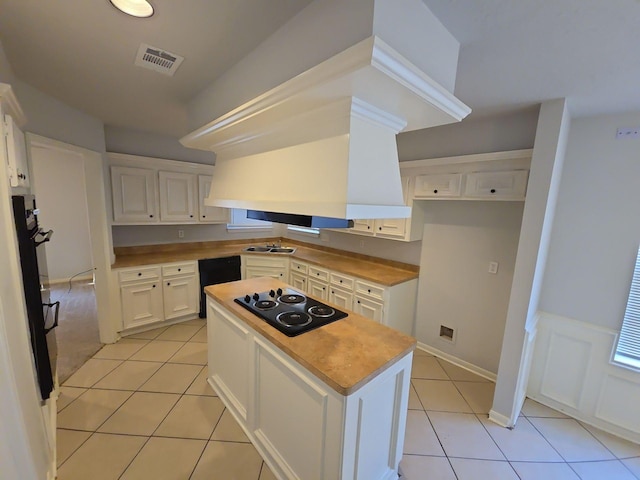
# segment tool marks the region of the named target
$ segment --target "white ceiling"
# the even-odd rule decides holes
[[[68,104],[103,120],[104,124],[178,136],[186,133],[186,102],[308,4],[312,0],[152,0],[157,12],[151,19],[135,20],[115,10],[107,0],[0,0],[0,39],[15,75],[22,81]],[[635,0],[423,0],[461,43],[456,96],[473,108],[475,116],[521,109],[551,98],[568,97],[572,113],[578,116],[640,109],[640,58],[637,49],[640,44],[640,2]],[[173,78],[132,66],[140,43],[145,43],[185,56],[185,61]]]

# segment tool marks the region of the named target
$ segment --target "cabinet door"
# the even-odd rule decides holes
[[[376,235],[383,236],[395,237],[400,238],[404,238],[406,230],[407,220],[406,218],[398,218],[394,219],[381,219],[375,220],[375,231]]]
[[[306,275],[302,274],[292,271],[290,275],[289,283],[297,290],[303,292],[307,292],[307,280]]]
[[[160,207],[160,212],[161,220],[165,222],[176,222],[187,223],[196,222],[196,175],[187,173],[167,172],[159,171]]]
[[[513,171],[489,172],[478,172],[468,174],[465,190],[465,196],[478,198],[512,200],[524,200],[527,184],[528,174],[528,170],[517,170]]]
[[[210,192],[212,180],[212,176],[206,175],[198,175],[199,210],[198,218],[201,223],[230,223],[230,209],[205,205],[205,199],[208,198]]]
[[[354,225],[351,229],[347,229],[343,231],[349,231],[353,232],[364,233],[373,235],[374,231],[374,220],[370,219],[353,219]]]
[[[335,286],[330,286],[329,289],[328,301],[342,308],[350,310],[353,308],[353,292],[334,287]]]
[[[114,221],[126,223],[154,223],[158,221],[156,210],[156,178],[154,170],[140,168],[117,166],[111,166],[112,191],[114,214]]]
[[[164,320],[163,310],[162,289],[159,281],[148,281],[121,286],[121,293],[123,320],[124,328],[131,328]]]
[[[417,176],[415,180],[414,193],[414,197],[419,198],[459,197],[461,192],[461,185],[462,175],[458,173],[453,174],[434,174]]]
[[[353,307],[353,311],[361,315],[376,321],[378,322],[382,322],[383,316],[383,303],[376,301],[360,295],[356,294],[354,297]]]
[[[166,320],[196,314],[199,310],[199,286],[196,275],[191,276],[163,279],[164,312]]]
[[[328,283],[324,282],[311,277],[309,277],[307,281],[307,293],[311,296],[317,299],[324,300],[328,300]]]

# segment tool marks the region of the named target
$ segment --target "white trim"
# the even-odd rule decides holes
[[[10,84],[0,83],[0,103],[5,114],[10,115],[18,126],[21,127],[26,123],[27,119]]]
[[[421,350],[443,359],[457,366],[473,373],[495,383],[497,378],[496,374],[487,370],[481,368],[435,348],[421,342],[417,342],[417,348]]]
[[[435,166],[473,163],[490,162],[508,160],[520,160],[524,159],[531,160],[533,149],[518,150],[495,152],[457,156],[443,157],[399,162],[401,169],[429,167]]]
[[[513,424],[509,418],[509,417],[503,415],[493,410],[490,410],[489,415],[489,419],[495,423],[503,427],[511,429],[515,426],[515,421]]]

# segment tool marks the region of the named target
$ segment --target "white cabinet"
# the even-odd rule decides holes
[[[196,315],[199,311],[199,280],[196,271],[196,265],[194,261],[187,263],[182,263],[166,265],[162,266],[163,280],[164,316],[165,320],[183,317],[189,315]]]
[[[197,270],[197,262],[179,262],[177,263],[119,269],[117,275],[121,296],[123,329],[130,329],[167,320],[195,317],[199,310],[199,282]]]
[[[476,172],[470,173],[466,175],[466,183],[464,193],[465,197],[484,199],[517,200],[524,200],[525,196],[528,178],[528,170],[514,170],[512,171],[498,171]]]
[[[30,186],[26,147],[25,135],[20,129],[11,115],[4,115],[4,121],[9,179],[11,187],[24,187],[26,188]]]
[[[150,169],[120,166],[111,166],[111,173],[112,191],[114,214],[114,221],[124,223],[154,223],[158,221],[157,215],[156,184],[156,172]]]
[[[462,174],[458,173],[450,174],[432,174],[416,176],[413,194],[415,198],[426,198],[459,197],[461,193]]]
[[[159,178],[160,206],[160,221],[167,222],[194,223],[197,221],[197,179],[196,175],[185,173],[159,171]]]
[[[295,259],[291,259],[291,267],[289,275],[291,285],[296,288],[319,300],[325,300],[332,304],[379,322],[409,335],[413,335],[417,287],[417,278],[391,286],[385,286],[366,280],[316,266],[307,264]]]
[[[208,198],[210,191],[213,177],[210,175],[198,175],[199,212],[198,218],[200,223],[230,223],[230,209],[205,205],[205,199]]]
[[[213,167],[208,165],[114,153],[108,153],[111,165],[111,181],[114,215],[114,224],[146,224],[150,223],[171,224],[230,223],[230,210],[225,208],[209,207],[203,202],[208,196],[211,188]]]
[[[258,277],[269,277],[276,278],[287,283],[289,278],[289,258],[282,256],[250,255],[241,255],[242,264],[241,268],[242,274],[242,279],[246,279]]]
[[[370,379],[368,383],[348,395],[342,395],[314,375],[260,334],[249,328],[231,312],[208,297],[207,301],[208,353],[209,382],[251,441],[267,460],[277,478],[300,479],[364,480],[397,478],[397,466],[402,456],[412,354],[406,355]]]
[[[357,233],[373,235],[375,232],[375,220],[371,219],[353,219],[354,224],[351,229],[339,230],[351,233]]]
[[[121,296],[123,325],[125,329],[139,327],[147,324],[159,322],[164,319],[160,266],[125,269],[118,272]]]

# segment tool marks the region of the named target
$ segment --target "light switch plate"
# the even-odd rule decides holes
[[[498,270],[498,266],[499,266],[498,262],[493,262],[493,261],[489,263],[489,265],[488,272],[492,274],[497,274]]]

